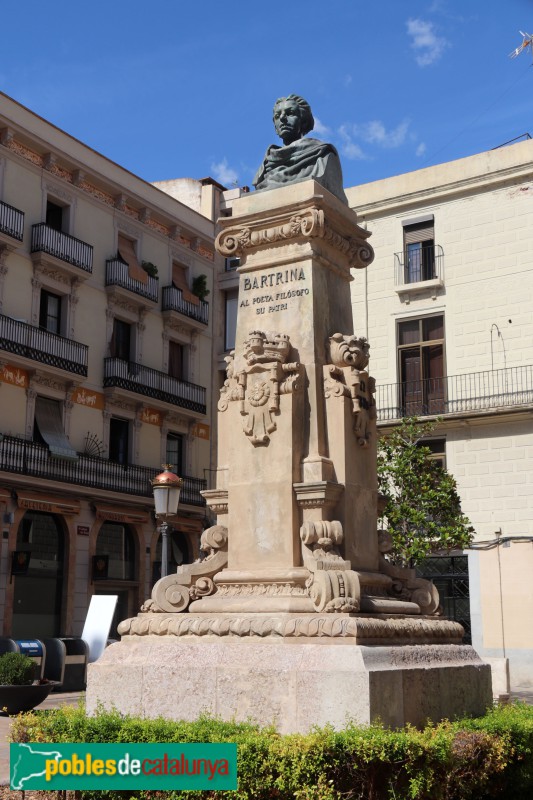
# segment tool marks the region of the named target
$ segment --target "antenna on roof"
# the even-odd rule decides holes
[[[522,44],[509,54],[509,58],[516,58],[520,53],[529,48],[533,58],[533,36],[526,32],[520,31],[519,32],[523,38]]]

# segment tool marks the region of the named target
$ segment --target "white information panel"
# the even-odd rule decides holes
[[[103,653],[107,643],[116,606],[118,599],[118,595],[94,595],[91,599],[84,627],[81,638],[85,641],[89,649],[88,663],[96,662]]]

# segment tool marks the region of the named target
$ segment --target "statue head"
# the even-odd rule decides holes
[[[301,138],[312,130],[314,126],[314,120],[309,103],[301,97],[297,95],[292,94],[288,96],[280,98],[276,101],[273,111],[273,119],[276,132],[280,137],[285,145],[289,144]]]

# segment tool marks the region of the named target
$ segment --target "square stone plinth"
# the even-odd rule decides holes
[[[141,716],[193,720],[205,712],[227,720],[251,720],[262,725],[274,724],[281,733],[308,732],[313,726],[330,724],[338,730],[351,720],[365,725],[379,720],[389,726],[422,725],[428,720],[483,714],[492,702],[490,669],[468,645],[429,645],[363,646],[340,640],[293,641],[273,637],[269,639],[247,638],[127,636],[119,643],[111,645],[97,663],[88,666],[87,711],[95,714],[98,705]]]

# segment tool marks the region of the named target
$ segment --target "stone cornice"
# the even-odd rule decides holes
[[[326,214],[323,208],[322,196],[318,195],[313,198],[306,198],[299,201],[286,204],[267,217],[261,211],[242,215],[237,218],[224,219],[219,222],[223,228],[217,237],[215,244],[217,251],[226,257],[245,255],[246,251],[253,251],[264,246],[280,243],[302,242],[309,239],[320,238],[345,256],[351,268],[364,268],[372,262],[374,256],[373,249],[366,240],[370,234],[357,225],[355,215],[347,209],[342,213]]]

